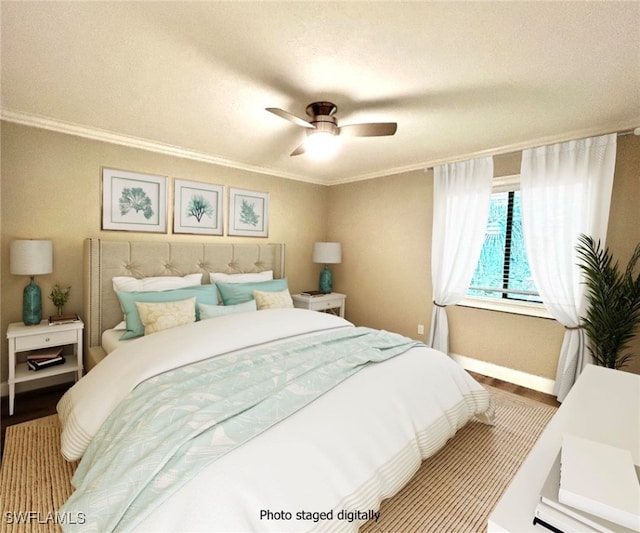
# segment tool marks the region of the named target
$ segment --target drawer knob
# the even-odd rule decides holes
[[[46,339],[45,337],[45,342],[49,342],[50,340],[50,339],[48,336]]]

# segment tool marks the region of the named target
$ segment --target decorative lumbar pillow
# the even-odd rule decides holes
[[[197,303],[202,303],[210,305],[217,305],[218,301],[217,291],[215,285],[202,285],[198,286],[164,291],[142,292],[129,292],[115,291],[118,297],[125,316],[126,326],[126,332],[119,338],[122,340],[138,337],[144,335],[144,327],[142,323],[136,306],[136,302],[149,302],[153,303],[177,301],[195,297]],[[196,308],[196,320],[200,319]]]
[[[202,273],[184,275],[183,277],[171,276],[164,276],[150,277],[139,279],[133,277],[123,276],[117,276],[112,278],[113,287],[115,291],[129,292],[138,291],[164,291],[201,285],[202,277]]]
[[[144,334],[147,335],[167,329],[194,322],[196,318],[196,298],[192,297],[184,300],[174,301],[163,303],[153,303],[135,302],[140,318],[141,322],[144,327]]]
[[[198,308],[200,320],[204,320],[230,314],[257,311],[256,300],[253,299],[246,302],[234,305],[217,306],[213,306],[205,304],[198,304]]]
[[[240,283],[259,282],[273,280],[273,271],[271,270],[254,273],[245,273],[231,274],[214,272],[210,273],[210,282],[213,283],[221,282],[226,283]]]
[[[257,310],[284,308],[293,308],[293,302],[288,289],[280,291],[266,291],[254,290],[253,293],[257,306]]]
[[[249,283],[228,283],[218,282],[215,284],[219,291],[225,305],[233,305],[245,302],[253,299],[253,290],[268,291],[280,291],[288,288],[288,283],[286,278],[268,281]]]

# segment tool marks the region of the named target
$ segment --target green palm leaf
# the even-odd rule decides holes
[[[595,242],[592,237],[581,234],[576,248],[579,260],[578,265],[583,273],[586,286],[589,305],[585,316],[581,318],[583,327],[588,337],[593,356],[597,364],[611,368],[619,369],[628,363],[633,354],[625,352],[640,323],[640,272],[634,279],[634,273],[640,258],[640,242],[637,246],[624,272],[620,271],[618,262],[614,262],[609,250],[602,248],[600,241]]]

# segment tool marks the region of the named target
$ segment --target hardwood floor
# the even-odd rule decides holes
[[[73,384],[73,382],[64,384],[22,393],[16,395],[14,406],[14,414],[9,417],[9,401],[8,396],[2,398],[0,413],[0,426],[1,430],[0,441],[1,445],[0,449],[4,449],[5,430],[7,426],[24,422],[56,413],[56,404],[62,396]]]
[[[554,396],[530,389],[517,385],[494,378],[489,377],[468,371],[478,382],[498,388],[502,390],[528,398],[551,406],[558,407],[561,405]]]
[[[56,404],[73,382],[53,387],[23,393],[16,395],[14,414],[9,418],[8,411],[8,397],[2,397],[0,425],[1,426],[0,449],[4,449],[5,430],[7,426],[24,422],[56,413]],[[496,379],[471,372],[468,372],[479,382],[485,384],[556,407],[560,406],[555,397],[533,390]]]

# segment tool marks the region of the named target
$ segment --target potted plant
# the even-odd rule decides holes
[[[56,283],[52,288],[51,292],[49,297],[56,307],[57,308],[58,316],[62,316],[63,314],[64,307],[70,297],[70,293],[71,287],[62,288]]]
[[[579,266],[583,273],[587,287],[588,306],[585,317],[581,317],[583,327],[590,342],[590,347],[595,361],[598,365],[616,369],[622,368],[634,354],[624,353],[640,322],[640,272],[634,279],[634,271],[640,259],[640,242],[637,246],[624,272],[619,269],[618,262],[614,262],[611,254],[608,249],[602,249],[600,242],[595,243],[592,237],[582,234],[576,247],[580,261]]]

